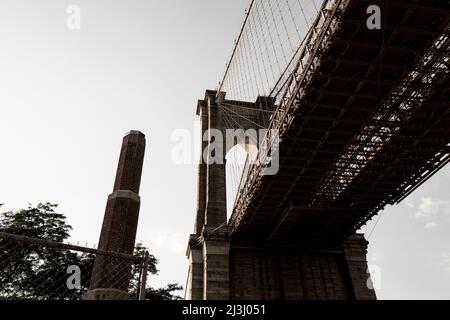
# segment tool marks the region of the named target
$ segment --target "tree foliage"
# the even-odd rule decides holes
[[[183,287],[177,283],[173,283],[175,284],[168,284],[166,287],[157,289],[149,288],[146,289],[145,296],[146,300],[179,300],[183,299],[181,297],[174,294],[174,293],[184,289],[183,288]]]
[[[0,299],[11,297],[18,299],[80,299],[83,293],[88,289],[95,256],[94,255],[51,247],[22,243],[0,238]],[[27,209],[23,209],[16,212],[9,211],[0,214],[0,232],[25,236],[37,239],[59,242],[65,241],[69,238],[72,227],[68,224],[64,215],[57,212],[57,205],[49,203],[41,203],[34,207],[30,205]],[[169,284],[166,288],[156,289],[146,288],[146,299],[163,300],[180,299],[174,293],[183,288],[177,284]],[[81,287],[75,290],[68,290],[66,284],[67,276],[67,266],[76,265],[88,276],[82,278]],[[132,264],[131,278],[129,290],[131,300],[135,298],[138,290],[140,269],[139,260]],[[157,259],[151,254],[149,258],[148,276],[157,274]],[[146,250],[141,243],[137,243],[134,255],[142,257]]]

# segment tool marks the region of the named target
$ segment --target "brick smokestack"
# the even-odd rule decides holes
[[[132,254],[134,249],[140,206],[139,192],[145,148],[145,135],[138,131],[131,131],[124,136],[116,176],[113,191],[108,198],[99,242],[98,249],[123,253]],[[128,299],[127,291],[130,278],[131,262],[120,258],[101,255],[97,255],[95,261],[91,279],[90,289],[86,295],[86,299]]]

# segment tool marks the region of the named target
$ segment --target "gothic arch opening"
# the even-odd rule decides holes
[[[226,161],[226,166],[225,170],[226,174],[226,189],[227,211],[227,220],[230,219],[239,190],[245,182],[245,178],[250,164],[255,163],[258,155],[258,147],[254,144],[248,143],[246,144],[237,144],[234,146],[227,152],[225,157]]]

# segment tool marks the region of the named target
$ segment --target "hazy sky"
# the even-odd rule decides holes
[[[130,129],[140,130],[147,135],[147,149],[140,193],[142,201],[137,239],[142,240],[159,259],[160,275],[150,279],[152,285],[159,286],[171,281],[185,284],[188,267],[185,251],[189,234],[193,231],[196,196],[196,165],[176,165],[171,160],[171,151],[175,143],[170,137],[176,129],[194,130],[196,101],[204,96],[205,89],[214,89],[222,76],[242,21],[247,1],[241,0],[130,0],[124,1],[0,0],[0,151],[0,203],[6,203],[2,210],[24,208],[28,203],[51,202],[60,203],[60,209],[74,228],[71,241],[92,246],[97,243],[107,197],[112,190],[122,137]],[[380,275],[379,298],[450,298],[450,198],[450,169],[446,168],[398,206],[386,209],[370,238],[369,260]],[[81,30],[69,30],[66,24],[67,16],[66,9],[70,4],[81,7]],[[374,223],[370,223],[367,234],[371,233]]]

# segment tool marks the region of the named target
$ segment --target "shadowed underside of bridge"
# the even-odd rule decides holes
[[[395,203],[449,160],[450,127],[449,102],[449,10],[432,9],[434,4],[442,4],[442,1],[414,1],[415,5],[391,4],[386,15],[386,26],[379,31],[369,30],[362,19],[368,4],[364,1],[342,1],[343,6],[329,28],[330,34],[324,36],[306,79],[294,90],[282,119],[276,127],[281,129],[280,158],[280,172],[273,176],[256,176],[248,180],[248,191],[242,193],[231,221],[234,240],[276,243],[297,243],[308,244],[339,243],[387,204]]]
[[[231,219],[226,223],[225,166],[203,163],[199,170],[199,197],[195,235],[191,235],[188,253],[190,260],[189,294],[194,299],[372,299],[376,295],[367,286],[366,240],[355,232],[386,205],[397,203],[450,161],[450,94],[449,90],[450,8],[446,1],[420,0],[403,2],[393,1],[335,0],[319,13],[322,22],[307,35],[296,65],[278,96],[272,97],[276,104],[263,108],[257,103],[228,101],[225,94],[209,91],[204,100],[199,103],[204,131],[215,126],[225,129],[233,122],[223,122],[231,113],[247,120],[249,114],[242,114],[242,108],[271,111],[270,119],[254,117],[246,124],[235,120],[236,127],[247,129],[258,123],[269,129],[278,130],[281,143],[275,145],[269,138],[264,141],[272,153],[279,153],[279,172],[274,175],[261,175],[264,163],[249,164],[242,179]],[[377,3],[382,9],[383,21],[381,30],[368,30],[366,8]],[[211,141],[205,141],[202,146],[207,147]],[[238,104],[241,108],[231,109]]]

